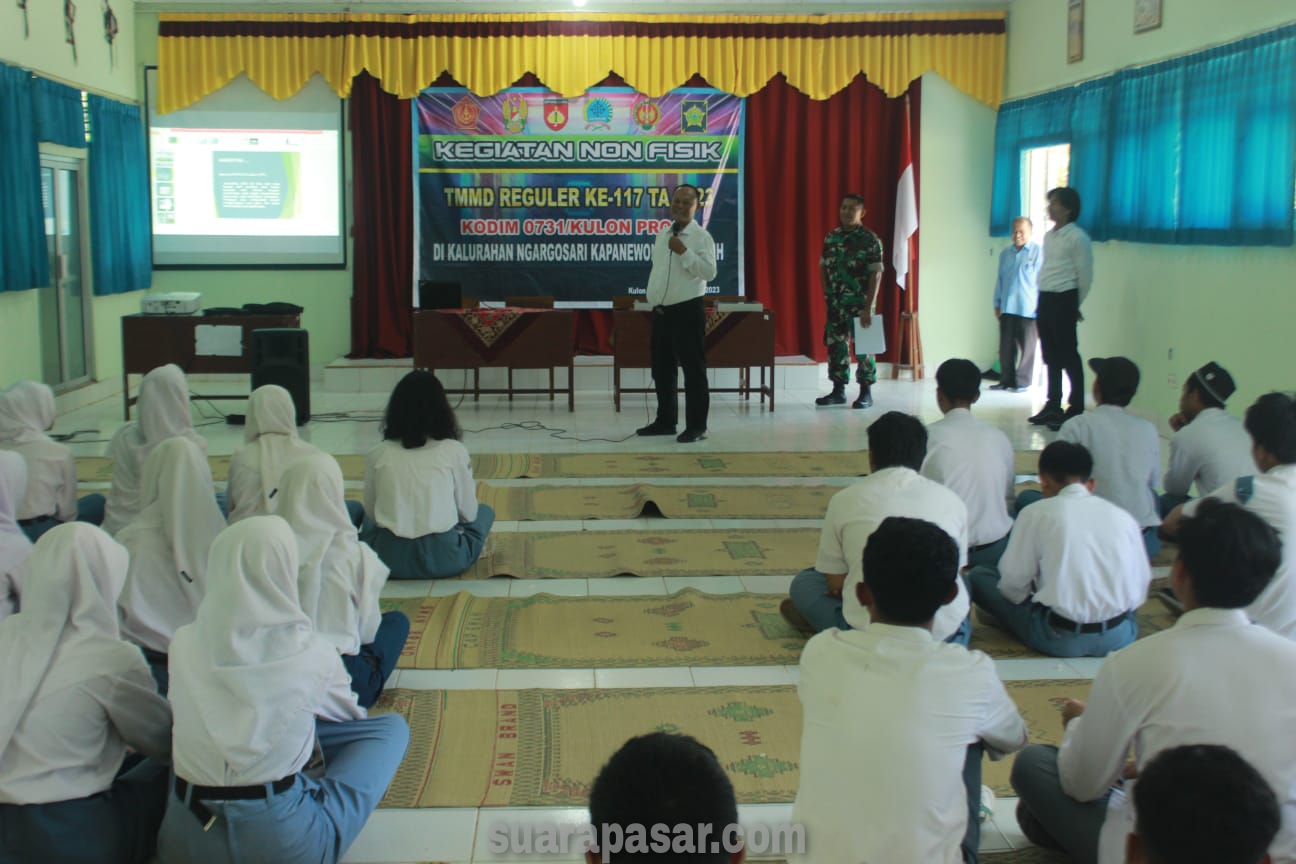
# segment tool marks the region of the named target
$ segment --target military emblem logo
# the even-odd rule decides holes
[[[458,129],[468,131],[477,131],[481,110],[477,102],[465,94],[455,105],[452,110],[453,118]]]
[[[656,102],[652,100],[646,99],[636,104],[633,110],[634,123],[646,132],[652,130],[661,118],[661,111]]]
[[[569,118],[569,107],[567,99],[557,98],[547,98],[544,103],[545,123],[553,131],[561,131],[566,125]]]
[[[706,133],[708,129],[708,105],[704,98],[698,99],[684,99],[681,103],[681,130],[686,133]]]
[[[610,129],[613,118],[613,106],[608,99],[601,97],[586,100],[584,108],[584,116],[586,123],[586,130]]]
[[[506,130],[511,133],[520,133],[525,127],[528,115],[528,105],[524,95],[517,93],[511,93],[505,99],[501,107],[502,114]]]

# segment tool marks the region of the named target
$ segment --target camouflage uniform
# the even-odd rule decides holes
[[[854,333],[854,323],[864,306],[870,274],[883,271],[883,244],[877,236],[863,225],[851,228],[837,227],[825,237],[821,260],[826,276],[824,288],[827,311],[824,339],[828,352],[829,377],[835,386],[848,384],[850,351]],[[857,356],[856,383],[869,386],[876,381],[876,362],[872,355]]]

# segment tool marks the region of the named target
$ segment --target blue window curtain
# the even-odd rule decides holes
[[[37,134],[38,140],[76,148],[85,148],[85,120],[81,91],[54,81],[37,77],[34,81],[34,98]]]
[[[94,268],[94,293],[99,295],[121,293],[148,288],[151,284],[151,249],[147,154],[139,107],[118,102],[91,94],[88,98],[90,122],[90,138],[88,158],[92,261]]]
[[[47,285],[49,281],[49,262],[40,181],[39,156],[31,74],[25,70],[0,64],[0,201],[4,202],[4,226],[0,234],[0,291],[24,290]]]
[[[1296,24],[1219,47],[1003,105],[997,126],[990,224],[992,233],[1007,234],[1020,197],[1022,153],[1028,148],[1063,142],[1071,143],[1071,185],[1082,194],[1082,224],[1096,240],[1114,239],[1153,243],[1229,245],[1293,245],[1293,191],[1296,187]],[[1068,106],[1065,122],[1058,120],[1062,105]]]

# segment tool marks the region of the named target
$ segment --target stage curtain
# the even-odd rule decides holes
[[[353,78],[367,69],[389,93],[410,99],[446,71],[476,94],[496,93],[530,71],[555,92],[575,96],[615,70],[640,92],[659,97],[697,72],[718,89],[745,97],[760,90],[777,75],[811,99],[826,100],[862,74],[892,97],[900,95],[923,73],[934,70],[955,87],[994,108],[1001,100],[1005,46],[1005,14],[1002,10],[838,15],[653,15],[580,13],[421,15],[330,13],[164,13],[159,17],[158,108],[162,114],[184,107],[220,88],[242,72],[275,99],[291,97],[314,74],[320,74],[342,98],[350,94]]]
[[[412,355],[413,263],[412,113],[410,103],[384,92],[373,77],[362,74],[353,85],[350,109],[353,162],[354,239],[353,286],[351,318],[352,342],[351,357],[407,357]]]
[[[748,99],[745,186],[745,276],[747,293],[776,313],[776,354],[781,356],[803,354],[822,362],[827,357],[822,338],[826,312],[819,272],[819,260],[825,235],[839,223],[838,208],[842,194],[853,192],[863,195],[866,205],[865,224],[883,241],[886,266],[877,306],[884,316],[888,353],[878,359],[894,361],[901,305],[891,258],[901,125],[904,121],[904,98],[892,98],[860,77],[826,102],[811,100],[779,78]],[[917,310],[917,267],[908,276]],[[913,146],[916,170],[919,141],[915,128]]]

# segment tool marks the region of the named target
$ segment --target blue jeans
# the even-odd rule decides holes
[[[167,864],[195,861],[204,864],[336,864],[346,852],[381,799],[406,752],[410,734],[403,717],[392,714],[341,723],[317,722],[317,734],[325,756],[325,777],[319,781],[299,774],[292,788],[264,799],[202,802],[217,820],[207,832],[188,804],[173,793],[167,796],[166,814],[158,837],[158,859]]]
[[[1144,528],[1141,531],[1146,551],[1149,559],[1154,558],[1159,552],[1161,548],[1161,542],[1158,533],[1158,526],[1151,526]]]
[[[794,608],[819,632],[833,628],[844,630],[853,629],[842,614],[843,599],[828,596],[826,592],[827,582],[826,575],[813,568],[809,568],[797,574],[790,586],[789,592]],[[968,646],[971,634],[970,617],[965,619],[958,630],[944,641]]]
[[[166,806],[169,772],[165,766],[149,759],[144,759],[119,775],[108,790],[85,798],[35,805],[0,804],[0,862],[47,862],[61,864],[98,864],[108,861],[118,864],[143,864],[153,858],[158,830]]]
[[[967,748],[963,773],[963,779],[966,790],[968,809],[968,822],[965,836],[961,845],[965,864],[977,864],[979,857],[980,833],[980,807],[981,783],[984,749],[983,743],[979,741]]]
[[[1067,795],[1062,789],[1057,761],[1058,749],[1051,745],[1030,745],[1016,755],[1011,774],[1011,784],[1019,796],[1022,806],[1030,813],[1041,828],[1078,864],[1096,864],[1101,830],[1106,817],[1108,794],[1090,802],[1079,802]]]
[[[1009,536],[1008,534],[976,551],[969,549],[968,556],[968,566],[996,566],[1008,546]]]
[[[1024,507],[1043,499],[1043,494],[1040,490],[1034,489],[1027,489],[1018,494],[1015,500],[1015,509],[1018,514]]]
[[[400,537],[383,527],[367,521],[360,533],[362,540],[368,543],[390,570],[390,579],[435,579],[457,576],[467,570],[480,556],[487,536],[495,520],[495,511],[488,505],[479,503],[477,517],[473,522],[461,524],[444,533],[427,535],[417,538]]]
[[[382,620],[372,643],[361,645],[358,655],[342,655],[342,661],[351,676],[353,689],[362,707],[369,708],[377,701],[400,656],[406,642],[410,628],[410,622],[406,615],[398,611],[390,611],[382,614]]]
[[[365,510],[363,502],[347,499],[345,503],[347,511],[352,523],[356,528],[360,528],[364,523]]]
[[[1129,613],[1124,620],[1100,632],[1092,633],[1074,632],[1058,629],[1049,622],[1050,609],[1029,599],[1021,603],[1012,603],[999,592],[999,572],[993,567],[975,567],[966,574],[967,583],[974,603],[996,618],[999,623],[1030,648],[1040,653],[1056,657],[1104,656],[1133,642],[1137,636],[1137,622],[1133,614]]]

